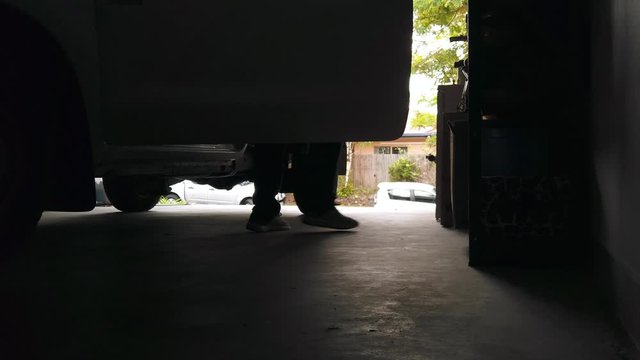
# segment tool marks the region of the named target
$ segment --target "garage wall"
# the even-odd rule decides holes
[[[611,288],[620,319],[638,346],[640,342],[640,66],[640,2],[633,0],[593,0],[591,76],[592,84],[591,155],[595,175],[592,190],[594,234],[598,237],[604,260],[606,280]]]
[[[584,225],[588,214],[585,175],[588,156],[588,103],[589,53],[588,8],[582,0],[480,0],[469,2],[470,126],[470,265],[475,266],[499,265],[558,266],[582,265],[587,261],[591,245],[590,231]]]

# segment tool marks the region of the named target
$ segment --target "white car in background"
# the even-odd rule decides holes
[[[435,201],[436,193],[435,187],[429,184],[413,182],[383,182],[378,184],[378,191],[375,198],[375,208],[387,210],[420,209],[433,209]]]
[[[228,205],[252,205],[255,188],[253,182],[245,181],[236,185],[229,190],[215,188],[209,185],[196,183],[189,180],[185,180],[171,186],[171,193],[165,196],[167,199],[177,201],[181,199],[189,203],[213,204]],[[285,200],[285,194],[279,192],[275,198],[281,202]]]

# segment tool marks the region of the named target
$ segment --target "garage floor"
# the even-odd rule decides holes
[[[25,250],[0,267],[0,359],[475,359],[508,360],[553,359],[607,360],[628,358],[597,294],[585,275],[563,271],[504,270],[480,270],[467,267],[467,238],[463,233],[442,229],[433,219],[433,212],[381,212],[368,208],[347,208],[342,211],[360,220],[362,226],[353,232],[335,232],[302,225],[296,207],[286,207],[282,212],[295,229],[288,232],[256,234],[243,230],[250,208],[239,206],[191,206],[158,207],[145,214],[123,214],[107,207],[83,214],[47,213]]]

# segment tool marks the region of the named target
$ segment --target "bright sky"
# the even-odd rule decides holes
[[[411,129],[410,124],[411,120],[418,111],[424,112],[437,113],[437,106],[429,106],[428,101],[420,103],[420,99],[430,99],[437,95],[437,86],[433,80],[423,75],[416,74],[418,75],[412,75],[410,79],[410,101],[409,114],[405,131],[418,131],[418,129]]]
[[[420,103],[421,98],[429,100],[433,98],[437,95],[437,85],[434,79],[431,79],[424,75],[411,75],[410,84],[410,95],[411,93],[409,114],[404,132],[413,131],[420,131],[420,129],[412,129],[410,125],[411,120],[418,111],[437,114],[437,106],[432,106],[425,102]],[[438,39],[433,36],[421,36],[414,34],[413,39],[413,49],[421,54],[427,54],[432,51],[442,47],[446,47],[449,43],[449,39]]]

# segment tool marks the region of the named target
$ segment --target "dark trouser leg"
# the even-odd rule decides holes
[[[308,153],[294,154],[293,159],[293,167],[295,175],[295,181],[294,194],[298,207],[301,212],[309,214],[317,214],[322,213],[334,207],[335,193],[335,183],[336,169],[342,143],[319,143],[317,144],[310,144]]]
[[[279,191],[281,185],[284,169],[284,152],[285,146],[281,144],[256,144],[254,150],[254,158],[255,162],[254,173],[254,179],[255,191],[253,197],[254,205],[251,216],[251,220],[259,223],[263,223],[268,221],[279,214],[281,208],[275,196]]]

